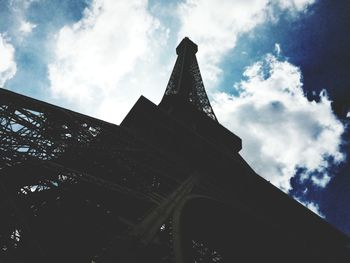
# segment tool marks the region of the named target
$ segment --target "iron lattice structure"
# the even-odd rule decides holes
[[[95,261],[109,253],[110,244],[121,235],[132,236],[138,231],[132,228],[145,219],[152,209],[162,204],[163,200],[177,188],[185,178],[184,170],[179,170],[179,166],[170,161],[130,133],[118,126],[35,100],[1,89],[0,93],[1,177],[1,194],[0,249],[1,257],[9,262],[35,262],[45,259],[52,263],[47,257],[59,249],[66,252],[56,256],[57,262],[88,262]],[[153,237],[160,227],[152,230],[150,236]]]
[[[204,86],[197,60],[195,55],[198,50],[197,45],[187,38],[185,38],[176,49],[178,56],[167,86],[165,92],[163,100],[166,100],[168,96],[173,96],[175,95],[180,96],[186,101],[190,103],[199,111],[203,112],[213,120],[217,121],[215,114],[211,106],[207,95]]]
[[[0,262],[168,262],[178,263],[199,262],[255,262],[259,261],[284,262],[349,262],[348,248],[349,240],[322,220],[258,176],[240,156],[241,140],[218,123],[207,99],[194,55],[198,48],[186,38],[177,49],[179,57],[162,101],[158,107],[142,96],[119,126],[5,90],[0,88]]]

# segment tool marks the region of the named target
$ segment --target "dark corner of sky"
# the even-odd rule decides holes
[[[281,46],[283,56],[291,63],[299,67],[303,76],[303,89],[309,100],[314,100],[318,101],[320,92],[325,89],[330,98],[333,102],[332,106],[334,111],[338,117],[344,118],[348,110],[350,110],[350,34],[350,1],[346,0],[332,1],[334,0],[316,0],[315,3],[308,8],[307,12],[300,14],[295,19],[288,14],[281,15],[277,22],[271,22],[265,23],[259,26],[254,30],[253,35],[249,34],[242,35],[238,40],[236,47],[228,59],[223,62],[225,68],[231,69],[225,75],[223,82],[223,86],[231,89],[233,84],[227,81],[232,80],[239,81],[245,68],[264,56],[265,54],[274,52],[276,42]]]
[[[350,1],[346,0],[333,1],[331,0],[316,0],[315,4],[309,8],[308,12],[299,19],[294,21],[280,23],[276,24],[276,30],[272,27],[283,50],[290,62],[300,67],[303,75],[304,90],[310,100],[313,99],[318,100],[321,90],[325,89],[333,103],[333,110],[339,117],[344,118],[347,112],[350,108],[350,76],[349,72],[350,68],[350,21],[349,17],[350,11]]]

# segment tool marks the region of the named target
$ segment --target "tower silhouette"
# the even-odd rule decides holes
[[[256,174],[240,156],[241,140],[218,122],[205,91],[196,58],[197,46],[186,37],[176,49],[178,57],[162,100],[158,106],[141,96],[119,126],[5,90],[0,88],[0,261],[7,262],[232,262],[349,262],[349,239],[324,221]]]

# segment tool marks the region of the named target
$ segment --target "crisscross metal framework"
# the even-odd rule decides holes
[[[237,152],[241,149],[241,142],[239,138],[226,130],[218,123],[205,91],[195,55],[198,47],[186,37],[177,48],[178,57],[162,101],[159,106],[141,97],[120,126],[116,125],[8,91],[0,88],[0,262],[121,262],[125,263],[144,262],[181,263],[204,262],[256,262],[263,261],[293,263],[303,258],[304,262],[349,262],[349,239],[338,232],[256,174]]]
[[[31,260],[35,257],[40,261],[57,249],[65,251],[58,259],[67,260],[64,256],[71,255],[69,260],[95,260],[108,259],[119,240],[141,235],[149,243],[155,235],[159,235],[161,225],[169,216],[169,212],[159,219],[152,211],[156,209],[159,213],[167,208],[167,199],[183,182],[188,176],[184,169],[171,161],[164,155],[127,131],[118,126],[4,90],[0,88],[0,170],[1,198],[0,207],[2,214],[0,221],[0,257],[10,260]],[[154,230],[145,232],[142,225],[151,225]],[[73,238],[66,239],[72,233],[76,233]],[[69,249],[70,245],[75,247],[74,252]],[[168,241],[161,246],[172,245]],[[154,225],[153,218],[160,222]],[[90,233],[88,238],[84,232]],[[90,246],[91,250],[85,251]]]
[[[204,113],[212,119],[217,121],[215,114],[210,104],[210,102],[206,93],[201,75],[196,56],[197,49],[197,45],[187,38],[184,38],[177,48],[178,57],[176,61],[171,75],[164,94],[163,100],[168,96],[177,96],[188,102],[192,105],[199,111]]]

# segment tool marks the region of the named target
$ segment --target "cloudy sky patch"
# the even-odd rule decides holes
[[[286,61],[280,60],[274,55],[268,53],[263,60],[257,62],[246,68],[244,75],[245,79],[235,84],[233,88],[239,90],[239,96],[234,96],[227,93],[217,93],[214,98],[213,106],[220,121],[242,138],[243,144],[242,155],[255,169],[262,176],[286,192],[291,190],[290,179],[296,174],[297,170],[304,167],[303,178],[311,178],[315,186],[325,187],[329,180],[328,169],[329,156],[336,163],[343,162],[344,154],[340,152],[341,136],[344,130],[343,125],[332,112],[329,99],[325,93],[320,94],[321,98],[319,102],[307,100],[302,88],[302,75],[299,68]],[[313,172],[318,172],[318,177],[313,176]]]
[[[15,74],[17,69],[16,64],[14,57],[15,53],[15,49],[8,39],[5,34],[0,34],[0,87],[3,87],[6,81],[14,77]]]

